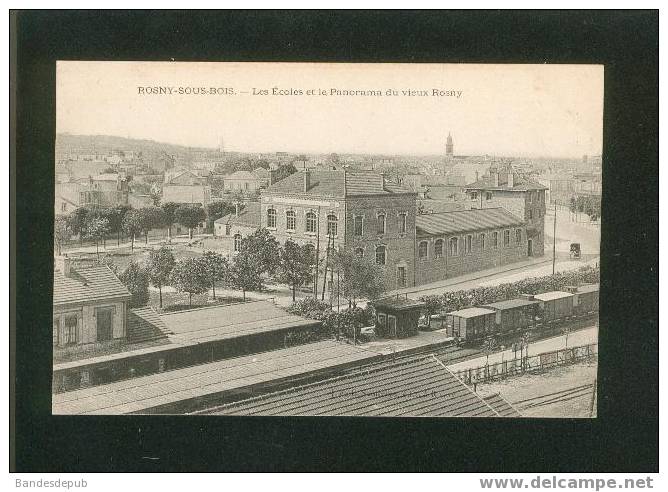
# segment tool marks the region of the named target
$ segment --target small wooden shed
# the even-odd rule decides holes
[[[425,305],[423,302],[407,298],[391,297],[381,299],[371,302],[376,312],[376,335],[388,338],[404,338],[418,334],[418,320]]]

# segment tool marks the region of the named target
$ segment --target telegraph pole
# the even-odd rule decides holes
[[[557,211],[557,207],[555,202],[554,211],[553,233],[553,252],[552,271],[552,275],[556,274],[555,273],[556,250],[556,227]]]

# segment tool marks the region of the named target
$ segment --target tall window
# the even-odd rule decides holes
[[[377,216],[377,233],[380,234],[385,234],[386,226],[386,216],[383,212]]]
[[[60,322],[59,318],[54,318],[53,321],[53,345],[54,347],[58,346],[59,342],[59,334]]]
[[[355,251],[355,255],[359,258],[363,258],[364,256],[364,249],[362,248],[356,248]]]
[[[528,212],[528,219],[531,220],[533,219],[533,213],[531,209],[529,209]]]
[[[522,242],[522,230],[520,229],[516,229],[516,243],[519,244]]]
[[[434,254],[435,258],[441,258],[443,255],[443,239],[438,239],[435,241],[434,248]]]
[[[492,243],[494,249],[498,248],[498,231],[497,233],[496,231],[492,233]]]
[[[327,217],[327,235],[330,236],[336,236],[337,234],[338,222],[337,216],[333,214],[329,214]]]
[[[296,216],[294,211],[290,210],[286,212],[286,229],[294,231],[296,228]]]
[[[271,208],[270,207],[267,211],[267,227],[272,228],[276,228],[276,222],[277,214],[275,209]]]
[[[465,252],[467,253],[471,253],[472,249],[472,235],[468,235],[466,236],[465,247]]]
[[[427,241],[421,241],[419,244],[418,249],[418,253],[419,259],[424,260],[426,260],[428,255],[428,246]]]
[[[236,252],[240,251],[240,249],[242,237],[240,234],[235,234],[234,237],[234,251]]]
[[[406,267],[404,266],[401,266],[397,267],[397,286],[400,287],[405,287],[406,285]]]
[[[504,246],[508,246],[510,243],[510,230],[505,230],[504,233]]]
[[[363,216],[355,216],[354,221],[354,235],[357,236],[363,236]]]
[[[449,254],[450,256],[454,256],[458,254],[458,239],[459,238],[455,237],[454,238],[450,238],[449,243]]]
[[[399,233],[402,234],[406,233],[407,223],[407,214],[405,213],[400,213],[399,216]]]
[[[316,232],[317,224],[317,217],[315,213],[313,212],[308,212],[306,215],[306,232],[310,233],[314,233]]]
[[[528,196],[528,202],[531,203],[532,203],[533,198],[533,194],[530,190],[527,194]]]
[[[376,255],[376,263],[379,265],[385,265],[386,263],[386,250],[385,246],[378,246],[375,251]]]
[[[78,318],[76,314],[72,315],[65,316],[65,321],[64,340],[65,344],[76,344],[78,340],[78,329],[77,331],[78,323]]]
[[[480,242],[481,250],[484,250],[485,248],[485,243],[486,237],[484,233],[481,233],[480,236]]]

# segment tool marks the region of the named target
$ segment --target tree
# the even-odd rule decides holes
[[[297,172],[297,170],[293,164],[285,164],[287,165],[282,165],[278,167],[275,171],[269,171],[273,173],[273,177],[272,181],[275,183]]]
[[[215,285],[216,281],[224,279],[227,274],[229,266],[226,258],[220,254],[213,251],[206,251],[201,258],[207,277],[208,278],[213,291],[213,298],[216,299]]]
[[[277,272],[277,280],[290,286],[292,290],[292,299],[295,303],[296,295],[296,289],[300,287],[310,280],[312,275],[312,267],[314,260],[312,253],[312,249],[305,246],[301,246],[289,239],[280,250],[279,257],[279,264]]]
[[[193,237],[192,229],[196,227],[205,220],[206,216],[204,209],[198,204],[193,205],[189,204],[187,205],[181,205],[175,210],[174,214],[176,221],[189,229],[189,238],[192,239]]]
[[[83,245],[83,239],[85,235],[87,217],[89,213],[88,209],[84,207],[80,207],[75,210],[68,216],[69,226],[72,233],[79,236],[80,242]]]
[[[142,217],[139,211],[135,210],[129,210],[125,215],[122,223],[124,231],[130,236],[131,240],[131,251],[134,251],[135,236],[142,232]]]
[[[351,250],[345,249],[337,252],[335,256],[334,264],[334,268],[341,277],[337,288],[339,292],[348,302],[349,306],[356,307],[356,301],[361,298],[366,298],[372,300],[380,297],[384,291],[384,286],[382,278],[382,270],[375,262],[365,257],[359,257]]]
[[[213,228],[213,224],[216,220],[225,216],[235,211],[235,206],[231,203],[224,201],[218,201],[210,203],[207,207],[207,220],[209,229]]]
[[[170,274],[175,265],[175,260],[170,248],[163,246],[157,250],[150,251],[146,269],[149,279],[153,286],[158,288],[159,292],[159,305],[161,309],[163,307],[162,290],[162,286],[168,283]]]
[[[100,216],[90,216],[87,222],[86,227],[86,236],[94,240],[96,247],[96,254],[99,262],[99,241],[108,233],[109,229],[109,223],[108,219]]]
[[[149,283],[149,279],[145,270],[136,261],[131,261],[126,269],[121,274],[119,277],[121,281],[128,289],[132,295],[132,299],[130,301],[130,308],[143,307],[148,303],[149,297],[149,293],[148,289]]]
[[[71,232],[67,216],[61,215],[56,215],[54,223],[54,243],[58,255],[62,255],[62,247],[65,241],[69,240],[71,237]]]
[[[106,217],[108,218],[110,227],[110,233],[117,233],[117,245],[121,246],[120,245],[121,233],[123,230],[123,220],[128,211],[132,210],[132,207],[128,205],[119,205],[109,210],[109,212]]]
[[[172,225],[176,222],[175,211],[180,205],[174,202],[168,202],[161,205],[163,213],[163,221],[164,225],[168,230],[168,239],[171,240],[171,229]]]
[[[189,305],[192,306],[192,294],[200,294],[207,291],[209,283],[204,267],[203,261],[199,258],[185,258],[177,261],[170,274],[170,283],[178,292],[185,292],[189,294]]]
[[[160,207],[146,207],[139,210],[141,221],[141,228],[145,235],[145,241],[148,245],[148,233],[153,229],[157,228],[162,227],[164,220],[162,210]]]
[[[489,356],[496,351],[497,347],[498,347],[498,343],[495,337],[491,336],[485,339],[483,343],[482,350],[486,357],[486,368],[489,364]]]

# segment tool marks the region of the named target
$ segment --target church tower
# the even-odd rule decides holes
[[[450,133],[449,132],[447,137],[446,144],[446,157],[451,158],[453,157],[453,141]]]

